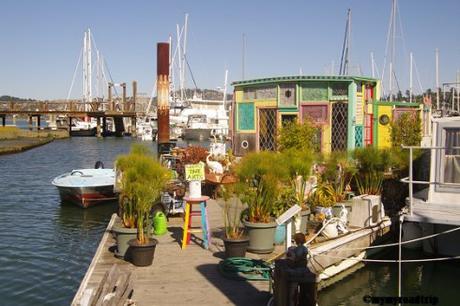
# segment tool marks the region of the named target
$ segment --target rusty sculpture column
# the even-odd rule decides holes
[[[169,127],[169,103],[168,99],[169,95],[169,43],[158,43],[157,46],[157,106],[158,128],[158,148],[160,153],[170,142]]]

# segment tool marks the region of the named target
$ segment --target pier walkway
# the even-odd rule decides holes
[[[223,221],[221,206],[215,200],[209,200],[208,205],[209,220],[211,228],[212,236],[209,250],[204,249],[200,246],[192,242],[185,250],[181,250],[180,244],[182,236],[183,219],[179,217],[170,219],[168,223],[168,234],[157,237],[159,243],[156,248],[153,265],[146,267],[136,267],[129,263],[114,257],[113,248],[115,241],[110,233],[110,229],[114,222],[115,214],[102,238],[101,243],[71,305],[79,305],[80,299],[85,289],[96,288],[106,272],[110,269],[113,264],[117,264],[122,271],[128,271],[132,272],[134,290],[132,298],[137,305],[254,305],[266,305],[269,298],[269,283],[261,281],[242,281],[230,280],[222,277],[218,270],[218,263],[223,257],[223,247],[222,240],[217,238],[222,231]]]

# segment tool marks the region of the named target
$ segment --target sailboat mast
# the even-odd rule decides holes
[[[183,60],[182,66],[183,70],[182,71],[182,81],[184,90],[185,92],[186,80],[186,66],[187,68],[186,61],[186,53],[187,39],[188,19],[188,14],[185,14],[184,30],[183,45],[182,62]],[[186,96],[186,91],[184,94],[185,98]]]
[[[225,72],[224,84],[223,93],[223,109],[225,110],[227,94],[227,90],[228,74],[228,69],[226,69]]]
[[[410,82],[409,89],[409,102],[412,102],[413,90],[413,54],[414,53],[410,52],[410,77],[409,84]]]
[[[370,52],[371,66],[371,74],[372,78],[375,78],[375,69],[374,54],[373,52]]]
[[[350,42],[351,28],[351,9],[348,9],[347,15],[347,19],[344,38],[341,57],[341,61],[339,71],[339,75],[345,75],[348,73],[349,55]]]
[[[88,86],[87,84],[88,93],[87,102],[92,102],[92,60],[91,33],[89,27],[88,30],[88,37],[87,35],[88,43],[87,42],[88,50],[88,71],[87,69],[88,77]],[[87,107],[89,108],[89,104]]]
[[[459,112],[460,114],[460,70],[457,70],[457,82],[456,86],[457,90],[457,112]]]
[[[83,80],[82,84],[83,98],[83,102],[87,101],[86,100],[87,88],[87,33],[85,30],[84,34],[83,47],[83,56],[82,69],[83,77],[82,75]]]
[[[176,24],[177,45],[178,57],[179,79],[179,83],[180,97],[182,102],[184,99],[183,85],[182,78],[183,73],[182,72],[182,61],[181,38],[181,32],[178,24]]]
[[[436,76],[436,100],[437,110],[440,110],[440,96],[439,77],[439,50],[437,47],[435,50],[435,62],[436,68],[435,66]]]
[[[245,55],[246,41],[246,37],[244,32],[242,35],[242,80],[245,80]]]
[[[393,67],[395,60],[395,48],[396,26],[396,12],[397,0],[392,0],[392,4],[391,23],[391,43],[389,71],[389,87],[390,101],[393,101],[393,82],[394,74]]]

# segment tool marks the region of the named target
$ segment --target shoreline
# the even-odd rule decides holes
[[[40,146],[45,145],[55,140],[55,137],[48,137],[46,138],[26,138],[8,139],[0,140],[0,155],[14,154],[26,151]]]
[[[13,154],[23,152],[27,150],[47,144],[51,142],[56,139],[68,138],[67,131],[53,131],[51,130],[35,131],[22,130],[16,127],[0,127],[0,155]]]

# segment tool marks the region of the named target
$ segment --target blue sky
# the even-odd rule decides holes
[[[90,26],[99,49],[104,54],[115,82],[138,80],[139,92],[150,93],[156,72],[156,42],[167,40],[170,33],[174,34],[176,23],[183,24],[184,13],[189,12],[188,58],[199,87],[214,88],[223,84],[224,68],[228,67],[230,81],[241,80],[242,32],[246,34],[246,79],[273,76],[299,74],[300,67],[305,75],[325,74],[333,61],[338,65],[343,38],[347,9],[352,8],[352,36],[351,59],[354,65],[359,65],[364,74],[370,75],[369,51],[373,51],[380,71],[382,67],[391,4],[390,0],[372,1],[368,0],[276,1],[242,0],[226,1],[212,0],[178,1],[173,0],[155,1],[103,1],[1,0],[0,9],[0,96],[5,94],[29,98],[53,99],[66,97],[82,43],[83,32]],[[434,49],[440,48],[440,82],[453,81],[460,66],[460,0],[399,0],[399,6],[407,51],[413,50],[423,89],[434,87],[435,77]],[[402,90],[408,87],[408,57],[400,36],[396,40],[399,49],[396,61],[398,79]],[[78,98],[81,94],[80,72],[72,96]]]

